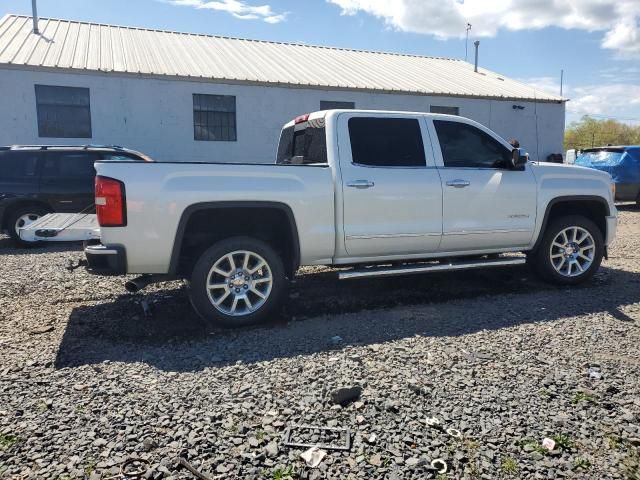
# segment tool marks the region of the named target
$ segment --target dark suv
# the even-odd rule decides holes
[[[10,146],[0,148],[0,230],[6,231],[19,246],[27,244],[19,239],[19,229],[31,223],[47,213],[55,212],[68,213],[84,212],[94,213],[94,189],[95,175],[94,162],[98,160],[152,161],[141,153],[119,147],[107,146]]]

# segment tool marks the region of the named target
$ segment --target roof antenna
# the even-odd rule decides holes
[[[466,26],[466,31],[465,50],[465,62],[467,61],[468,57],[468,47],[469,31],[471,30],[472,26],[470,23],[467,23]]]
[[[37,7],[37,0],[32,0],[32,7],[33,27],[33,33],[35,34],[39,34],[38,24]]]
[[[475,61],[474,72],[478,73],[478,53],[480,41],[476,40],[474,43],[475,47]]]

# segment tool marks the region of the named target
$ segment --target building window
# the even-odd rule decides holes
[[[381,167],[426,167],[425,153],[420,126],[417,119],[394,118],[355,117],[349,120],[348,125],[352,154],[352,163],[361,165]]]
[[[39,137],[72,138],[92,138],[89,88],[83,88],[55,86],[35,85],[38,126]]]
[[[236,96],[198,94],[193,94],[194,136],[194,140],[201,141],[237,141],[236,126]]]
[[[455,115],[459,115],[459,107],[443,106],[430,105],[430,113],[442,114]]]
[[[339,109],[355,109],[355,102],[341,101],[320,101],[320,110],[322,111],[326,110]]]

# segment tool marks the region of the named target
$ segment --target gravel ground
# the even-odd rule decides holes
[[[212,330],[201,324],[191,311],[182,285],[177,282],[150,287],[146,295],[124,293],[123,279],[92,277],[81,270],[70,272],[61,267],[81,254],[78,246],[13,251],[7,238],[0,239],[0,478],[119,478],[120,464],[130,458],[147,459],[151,467],[145,478],[196,478],[175,466],[176,457],[185,456],[192,465],[213,478],[273,479],[320,478],[413,479],[436,478],[428,466],[437,457],[446,460],[449,471],[438,478],[639,479],[640,431],[640,210],[621,208],[619,236],[600,272],[587,285],[570,289],[551,287],[533,279],[525,268],[517,268],[338,283],[327,269],[307,269],[296,279],[286,311],[268,326],[235,331]],[[350,451],[329,451],[317,468],[308,468],[300,457],[302,450],[282,445],[286,428],[301,424],[350,428],[352,443]],[[337,388],[361,386],[361,397],[343,406],[331,402]],[[551,452],[540,446],[546,437],[556,440]],[[461,439],[446,433],[448,427],[459,430]]]

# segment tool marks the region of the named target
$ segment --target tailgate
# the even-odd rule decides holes
[[[46,215],[24,228],[20,229],[20,238],[25,241],[32,242],[44,241],[53,242],[64,242],[93,240],[100,239],[100,227],[95,214],[52,213]]]

